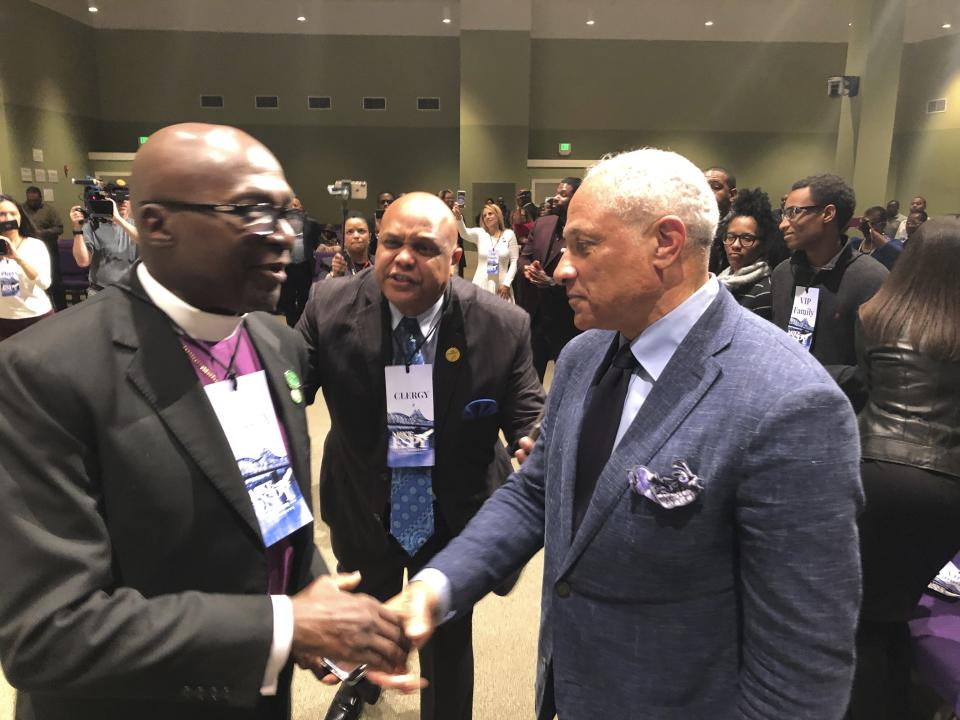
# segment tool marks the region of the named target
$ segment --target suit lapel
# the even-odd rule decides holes
[[[153,408],[175,439],[254,533],[260,538],[259,525],[234,458],[214,412],[169,322],[160,310],[147,300],[130,299],[131,316],[118,321],[115,342],[134,349],[135,353],[127,372],[127,377]],[[130,290],[138,296],[142,291],[137,283]]]
[[[572,391],[570,398],[570,407],[576,411],[570,417],[569,425],[564,434],[565,443],[561,449],[563,468],[570,468],[561,477],[561,528],[563,541],[569,546],[573,540],[573,521],[576,472],[579,440],[586,408],[594,388],[593,383],[599,367],[604,363],[605,352],[596,352],[590,362],[581,363],[571,375],[565,394]],[[603,335],[597,342],[598,349],[608,348],[617,334],[610,332]]]
[[[434,408],[436,429],[435,433],[438,438],[445,423],[451,416],[449,409],[461,370],[466,364],[467,347],[463,315],[463,309],[456,291],[453,287],[455,281],[451,279],[448,289],[449,297],[441,316],[434,360],[433,380],[434,384]],[[455,357],[452,351],[457,350],[456,359],[451,361],[447,356],[447,350],[451,351],[450,357]]]
[[[722,287],[720,294],[694,326],[675,352],[602,472],[582,523],[562,564],[561,574],[569,569],[596,534],[620,498],[629,491],[627,471],[639,465],[647,465],[675,432],[721,374],[721,367],[712,356],[728,344],[739,318],[735,301]],[[570,504],[563,510],[572,509],[573,481],[570,481]],[[576,457],[570,467],[576,468]]]

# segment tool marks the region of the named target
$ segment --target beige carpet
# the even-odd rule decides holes
[[[539,598],[543,556],[539,555],[529,563],[512,594],[505,599],[490,595],[477,606],[474,621],[474,637],[476,674],[474,716],[478,720],[506,718],[515,719],[533,717],[533,691],[539,610]],[[298,671],[294,681],[294,719],[299,720],[321,720],[335,690],[319,684],[312,675]],[[405,696],[391,692],[363,715],[370,720],[388,719],[418,720],[419,696]],[[318,478],[322,444],[329,427],[329,418],[322,401],[307,410],[313,450],[313,477]],[[0,720],[12,720],[15,693],[0,676]],[[317,542],[330,568],[335,567],[326,526],[317,521]],[[313,482],[314,507],[317,503],[317,484]]]

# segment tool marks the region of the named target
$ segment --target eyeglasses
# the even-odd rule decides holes
[[[247,230],[254,234],[265,236],[275,234],[281,220],[285,221],[294,235],[298,235],[304,231],[304,214],[302,210],[291,207],[281,207],[268,203],[242,204],[205,204],[160,200],[141,201],[140,205],[157,204],[171,209],[198,212],[208,212],[233,215],[239,218]]]
[[[804,212],[821,208],[823,206],[815,205],[810,206],[798,206],[784,207],[782,211],[784,217],[790,220],[794,219],[799,215]]]
[[[723,240],[723,245],[731,245],[738,240],[743,248],[750,248],[758,242],[759,238],[755,235],[747,233],[741,234],[728,233]]]

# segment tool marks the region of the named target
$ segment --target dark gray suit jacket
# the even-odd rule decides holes
[[[393,352],[389,310],[371,268],[353,277],[328,279],[316,285],[298,326],[310,347],[309,398],[322,386],[332,425],[325,443],[320,481],[320,503],[323,520],[330,526],[333,549],[340,563],[348,567],[363,567],[384,553],[391,543],[381,517],[389,501],[391,477],[386,462],[387,444],[384,366],[392,363]],[[436,464],[433,471],[433,488],[440,514],[452,535],[460,531],[489,496],[488,471],[495,460],[494,450],[501,428],[510,443],[528,432],[543,406],[543,390],[532,367],[528,316],[521,309],[455,276],[451,280],[438,331],[434,369]],[[487,398],[497,402],[497,414],[471,420],[463,414],[468,402]]]
[[[289,681],[277,702],[262,701],[259,690],[273,634],[265,551],[255,514],[228,443],[166,316],[147,299],[133,272],[123,287],[111,287],[73,309],[40,323],[0,346],[0,577],[0,654],[6,676],[20,692],[18,716],[39,718],[209,718],[282,717]],[[246,324],[266,374],[304,496],[310,499],[309,444],[304,409],[293,402],[282,373],[291,368],[302,375],[305,361],[298,337],[274,318],[253,313]],[[296,553],[291,591],[324,569],[314,547],[312,524],[292,536]]]
[[[776,327],[740,307],[724,289],[678,348],[602,472],[580,528],[572,531],[573,502],[579,437],[594,378],[616,334],[590,331],[571,341],[559,360],[539,441],[528,460],[491,498],[459,537],[429,563],[450,578],[454,610],[463,611],[545,544],[536,710],[545,718],[629,717],[633,720],[830,719],[844,716],[852,676],[855,626],[861,593],[856,517],[862,505],[857,427],[850,404],[816,360]],[[627,471],[641,465],[668,476],[677,459],[685,460],[706,486],[698,501],[668,511],[629,488]]]

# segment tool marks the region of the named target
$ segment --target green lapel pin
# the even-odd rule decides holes
[[[286,370],[284,373],[284,378],[290,389],[290,395],[292,400],[297,404],[303,404],[303,397],[301,389],[301,382],[295,371],[291,370]]]

